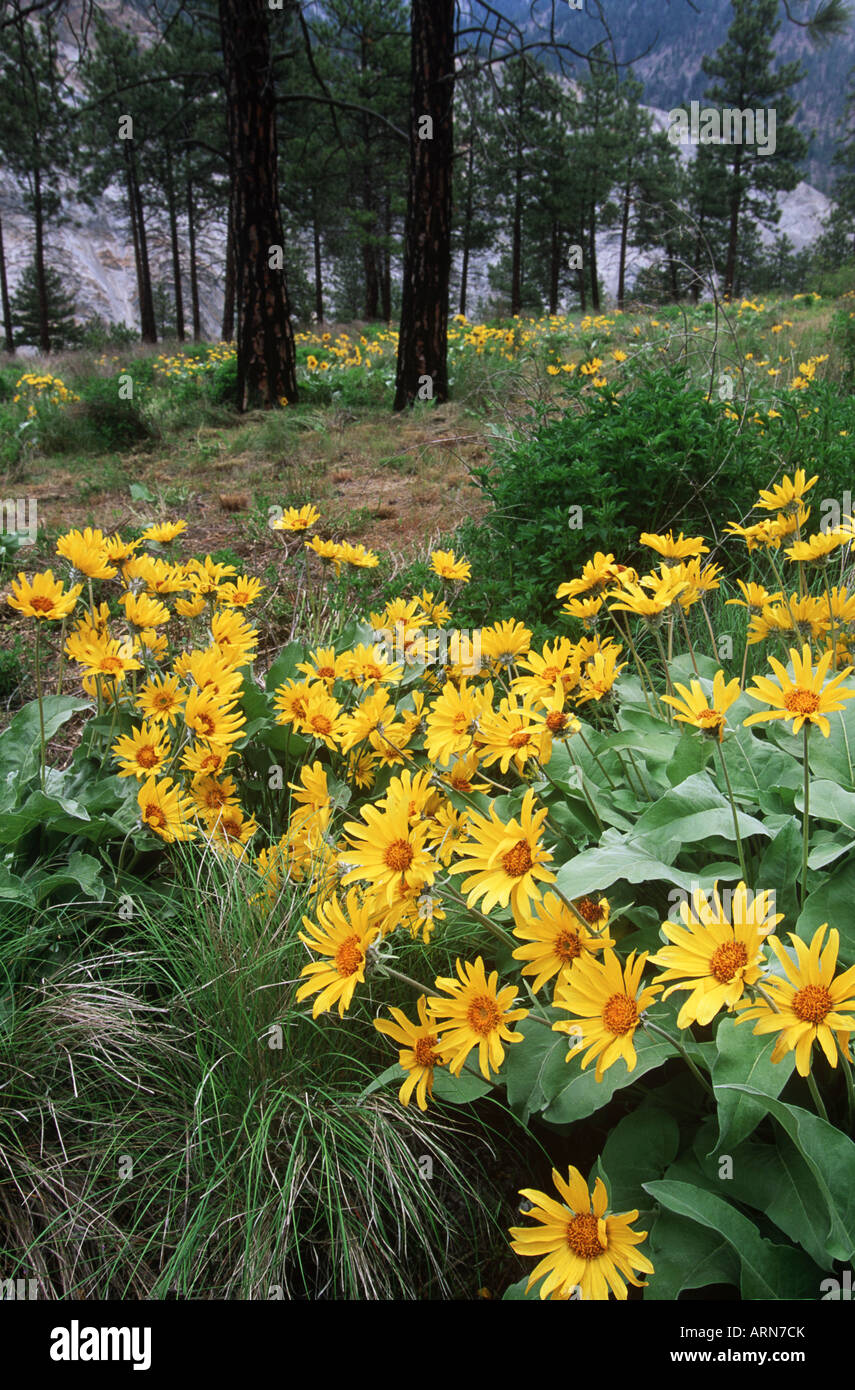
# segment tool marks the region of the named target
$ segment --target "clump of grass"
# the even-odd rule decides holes
[[[37,1278],[42,1296],[54,1298],[410,1298],[466,1296],[483,1282],[482,1264],[501,1240],[477,1154],[489,1154],[484,1132],[476,1146],[470,1113],[465,1136],[453,1112],[400,1107],[395,1089],[365,1092],[394,1057],[373,1029],[370,990],[349,1015],[312,1018],[309,1006],[295,1004],[296,981],[307,956],[297,935],[305,900],[291,890],[267,911],[252,902],[246,874],[212,854],[187,851],[167,895],[134,901],[129,921],[103,921],[53,967],[44,964],[59,929],[66,941],[73,924],[67,909],[0,935],[0,1066],[5,1081],[0,1126],[0,1261],[8,1277]]]

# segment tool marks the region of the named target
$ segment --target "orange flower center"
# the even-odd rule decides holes
[[[113,656],[104,656],[99,663],[99,670],[106,672],[121,672],[123,669],[123,663],[120,658]]]
[[[817,1025],[821,1023],[832,1009],[833,1004],[829,991],[825,986],[809,984],[795,994],[792,1001],[792,1008],[797,1017],[803,1021]]]
[[[547,715],[546,722],[547,728],[553,733],[561,733],[566,727],[568,722],[568,718],[562,711],[552,711]]]
[[[150,745],[145,745],[138,748],[136,754],[136,760],[139,766],[146,768],[154,767],[158,762],[158,756],[154,747]]]
[[[328,735],[332,728],[332,721],[325,715],[321,714],[317,714],[312,716],[310,723],[313,730],[318,733],[324,735]]]
[[[624,994],[615,994],[610,997],[603,1008],[602,1019],[604,1027],[614,1035],[621,1036],[634,1029],[638,1021],[638,1009],[635,1001]]]
[[[384,860],[387,866],[396,872],[404,872],[411,866],[414,856],[414,850],[408,840],[398,839],[389,844],[384,855]]]
[[[500,1023],[502,1015],[494,999],[488,995],[476,997],[471,1003],[467,1011],[467,1020],[474,1031],[484,1036],[495,1030]]]
[[[510,877],[521,877],[531,869],[533,861],[530,846],[525,838],[517,841],[513,847],[502,856],[502,864],[505,871]]]
[[[560,673],[558,668],[555,666],[545,666],[541,673],[541,679],[548,682],[552,685],[558,678]]]
[[[810,714],[818,711],[820,702],[819,696],[812,691],[797,687],[789,691],[784,697],[784,706],[790,713]]]
[[[163,828],[166,823],[166,817],[161,807],[155,803],[151,803],[146,806],[143,818],[148,824],[154,828]]]
[[[36,612],[43,613],[48,613],[52,611],[54,606],[54,602],[51,598],[38,596],[30,598],[30,605]]]
[[[579,935],[569,930],[562,930],[556,939],[554,947],[555,953],[561,959],[565,961],[571,961],[577,958],[581,953],[582,948]]]
[[[519,748],[530,742],[530,734],[524,730],[520,730],[511,735],[508,740],[509,746],[513,748]]]
[[[732,981],[737,971],[746,965],[748,960],[747,949],[743,943],[734,941],[722,944],[714,952],[710,961],[710,973],[721,983],[728,983]]]
[[[316,669],[316,675],[320,678],[335,678],[335,673],[334,668],[327,666],[318,666]]]
[[[354,935],[345,939],[336,952],[335,961],[336,968],[340,976],[348,977],[357,972],[364,960],[364,954],[361,948],[359,937]]]
[[[166,710],[172,707],[174,701],[174,697],[170,693],[162,690],[155,695],[152,702],[154,706],[162,710]]]
[[[593,900],[587,897],[583,897],[576,906],[578,911],[585,921],[592,925],[601,921],[605,917],[605,912],[600,903]]]
[[[579,1213],[572,1218],[567,1227],[566,1234],[567,1242],[574,1254],[583,1259],[588,1260],[594,1259],[601,1255],[606,1247],[601,1244],[598,1229],[598,1218],[591,1213]]]
[[[439,1059],[438,1055],[433,1049],[437,1041],[436,1035],[430,1034],[416,1040],[414,1046],[415,1064],[422,1067],[433,1067]]]
[[[215,731],[215,722],[211,716],[207,714],[200,714],[198,717],[198,723],[200,727],[199,731],[209,736]]]
[[[230,820],[224,819],[221,820],[221,829],[226,838],[240,840],[242,832],[242,825],[240,819],[235,818]]]

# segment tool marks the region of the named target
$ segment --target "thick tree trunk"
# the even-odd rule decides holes
[[[433,398],[443,402],[448,396],[447,359],[448,294],[451,260],[454,52],[454,0],[412,0],[410,155],[408,203],[405,234],[401,321],[398,348],[395,407],[398,411],[413,403],[428,377],[432,383]],[[427,127],[424,118],[429,117],[433,128]],[[432,138],[419,138],[429,132]]]
[[[225,265],[225,277],[223,310],[221,336],[224,342],[231,342],[234,337],[235,291],[234,239],[231,215],[231,209],[229,209]]]
[[[190,278],[192,317],[192,328],[194,341],[200,341],[202,336],[200,310],[196,240],[196,221],[193,183],[192,178],[188,178],[186,187],[187,205]]]
[[[39,328],[39,344],[41,352],[46,354],[50,352],[50,329],[44,254],[44,213],[41,186],[41,171],[36,167],[33,177],[33,199],[35,231],[35,268],[38,302]]]
[[[174,185],[171,150],[167,147],[166,156],[166,188],[172,259],[176,324],[176,335],[179,342],[185,342],[185,330],[183,296],[181,273],[177,209]]]
[[[2,226],[2,220],[0,220],[0,297],[2,297],[2,308],[5,340],[4,345],[5,352],[11,356],[15,354],[14,336],[10,300],[8,288],[7,274]]]
[[[373,205],[373,193],[370,166],[366,165],[363,170],[362,193],[362,207],[364,215],[362,250],[365,291],[364,298],[364,313],[367,320],[374,320],[378,319],[379,309],[380,284],[377,269],[375,238],[376,217]]]
[[[242,411],[257,402],[269,408],[284,400],[297,402],[295,344],[284,268],[277,268],[284,251],[284,235],[279,204],[275,90],[273,79],[269,29],[269,10],[265,0],[218,0],[224,64],[231,175],[231,201],[235,246],[235,274],[237,313],[237,406]]]

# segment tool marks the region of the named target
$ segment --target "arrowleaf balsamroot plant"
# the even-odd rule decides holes
[[[657,559],[647,574],[602,551],[558,589],[568,630],[540,642],[513,616],[468,635],[454,630],[454,607],[472,572],[451,550],[433,554],[433,585],[329,630],[322,646],[295,640],[257,677],[259,582],[211,559],[180,559],[181,521],[158,523],[133,542],[89,530],[59,538],[68,575],[20,576],[12,600],[37,626],[63,621],[63,654],[76,665],[84,698],[44,694],[1,735],[5,893],[47,912],[57,886],[74,880],[86,905],[88,936],[66,942],[55,980],[71,979],[109,918],[98,969],[144,990],[146,1045],[139,1084],[155,1095],[148,1112],[124,1074],[111,1101],[84,1097],[111,1143],[152,1155],[133,1192],[104,1201],[104,1220],[129,1221],[137,1268],[115,1250],[108,1285],[194,1293],[204,1280],[245,1298],[260,1285],[378,1297],[408,1289],[395,1242],[415,1241],[426,1277],[441,1289],[450,1228],[433,1188],[413,1177],[412,1153],[443,1153],[448,1173],[462,1167],[447,1104],[463,1117],[485,1095],[502,1096],[519,1124],[568,1136],[608,1105],[614,1120],[591,1175],[552,1173],[561,1201],[526,1187],[536,1226],[511,1228],[512,1251],[539,1260],[506,1296],[551,1298],[677,1298],[699,1262],[747,1298],[814,1298],[824,1272],[853,1256],[855,937],[849,905],[855,885],[855,684],[851,659],[855,612],[846,582],[852,523],[809,534],[811,479],[801,469],[760,494],[761,522],[729,529],[769,571],[740,586],[750,620],[730,671],[720,660],[712,609],[725,572],[700,535],[641,533],[638,545]],[[307,623],[325,586],[378,561],[372,551],[312,535],[322,517],[310,506],[282,513],[283,565],[299,568]],[[5,1012],[22,1027],[37,1001],[29,950],[18,947]],[[52,766],[49,741],[72,714],[85,717],[69,766]],[[78,1200],[94,1204],[106,1161],[91,1152]],[[798,1174],[802,1206],[781,1202],[779,1176]],[[748,648],[760,647],[774,676],[747,677]],[[484,1183],[468,1174],[473,1223],[482,1220]],[[64,1272],[61,1287],[97,1287],[91,1260],[81,1281]],[[23,1098],[25,1148],[40,1104]],[[47,1237],[33,1226],[27,1248],[41,1249]]]

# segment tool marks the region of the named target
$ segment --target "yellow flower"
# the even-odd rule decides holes
[[[831,1066],[838,1064],[835,1039],[844,1058],[850,1062],[849,1039],[855,1024],[855,965],[835,978],[840,933],[831,929],[823,950],[823,940],[829,924],[823,923],[815,932],[809,945],[794,934],[789,933],[796,958],[795,963],[777,938],[771,936],[769,943],[785,972],[786,978],[766,977],[763,987],[768,999],[762,998],[751,1004],[744,1002],[737,1024],[749,1018],[757,1019],[754,1034],[780,1033],[772,1053],[772,1062],[779,1062],[788,1051],[795,1051],[796,1067],[801,1076],[809,1076],[813,1043],[818,1042]]]
[[[832,530],[810,536],[807,541],[798,541],[784,552],[792,562],[800,562],[815,565],[824,564],[832,554],[848,541],[849,537],[841,530]]]
[[[470,907],[483,898],[482,911],[488,914],[497,903],[506,908],[510,904],[516,920],[525,919],[530,899],[538,902],[542,894],[538,881],[554,882],[555,875],[547,866],[554,856],[542,847],[541,832],[548,808],[534,809],[534,792],[529,788],[525,794],[519,818],[503,823],[491,803],[488,816],[472,811],[469,821],[469,839],[461,848],[461,861],[450,869],[451,874],[470,873],[461,886],[463,893],[468,894],[467,902]]]
[[[638,1210],[609,1215],[607,1190],[599,1176],[595,1181],[592,1197],[580,1172],[570,1165],[566,1182],[554,1168],[551,1177],[564,1204],[538,1190],[526,1189],[520,1193],[533,1207],[527,1213],[538,1225],[510,1228],[511,1246],[518,1255],[539,1260],[528,1281],[527,1289],[543,1277],[540,1293],[542,1299],[569,1300],[577,1289],[582,1300],[607,1301],[611,1291],[620,1301],[627,1298],[627,1282],[641,1288],[644,1282],[635,1277],[635,1272],[654,1273],[653,1264],[635,1249],[647,1236],[647,1232],[634,1232],[630,1224],[638,1218]]]
[[[419,1108],[424,1112],[427,1108],[427,1098],[432,1097],[434,1072],[436,1065],[443,1065],[443,1059],[437,1050],[438,1036],[435,1023],[428,1017],[426,996],[421,995],[417,1004],[419,1023],[412,1023],[401,1010],[390,1006],[390,1011],[395,1022],[375,1019],[374,1026],[376,1030],[402,1044],[399,1054],[399,1064],[408,1074],[399,1091],[399,1099],[404,1106],[408,1105],[414,1091]]]
[[[746,583],[741,580],[736,581],[743,595],[742,599],[735,598],[726,600],[726,606],[743,606],[753,615],[760,615],[766,606],[782,599],[781,591],[770,593],[764,586],[753,582]]]
[[[532,636],[532,632],[520,622],[510,619],[481,630],[481,648],[483,657],[499,667],[506,667],[512,665],[529,651]]]
[[[120,737],[112,746],[112,753],[121,766],[118,777],[134,776],[142,781],[160,772],[170,755],[170,745],[168,740],[160,729],[145,726],[134,730],[131,734]]]
[[[514,935],[526,943],[512,952],[515,959],[527,962],[522,969],[523,976],[533,975],[532,991],[536,994],[547,981],[560,974],[566,974],[585,952],[601,950],[615,944],[608,934],[597,933],[585,927],[556,894],[547,892],[541,903],[535,905],[532,916],[516,924],[513,930]],[[604,927],[608,919],[608,902],[603,898],[604,910],[599,911],[600,905],[591,903]]]
[[[119,601],[124,607],[127,621],[130,626],[139,629],[147,629],[168,623],[170,619],[169,611],[160,600],[151,598],[145,594],[135,596],[129,592],[121,595]]]
[[[692,680],[690,689],[679,683],[674,683],[681,699],[674,696],[661,696],[662,701],[673,707],[676,719],[701,730],[709,736],[722,741],[727,722],[725,717],[728,709],[739,697],[741,690],[739,678],[735,678],[725,684],[725,674],[720,670],[715,673],[711,700],[704,692],[698,680]]]
[[[108,555],[105,539],[101,530],[87,527],[83,532],[72,530],[58,538],[56,548],[57,554],[68,560],[73,570],[77,573],[92,578],[104,579],[114,577],[118,571],[108,563]]]
[[[804,496],[815,484],[819,475],[815,475],[807,482],[805,469],[799,468],[792,479],[786,474],[781,483],[768,490],[760,489],[758,507],[768,511],[782,512],[788,515],[796,515],[801,508]],[[805,371],[804,366],[800,366],[800,371]]]
[[[187,521],[180,520],[173,522],[162,522],[151,525],[142,532],[140,539],[144,541],[150,541],[161,544],[167,543],[175,539],[187,529]]]
[[[300,973],[307,980],[296,992],[297,1003],[317,993],[312,1010],[313,1018],[337,1005],[341,1018],[351,1004],[356,984],[364,982],[368,949],[379,933],[379,928],[372,924],[372,912],[366,904],[361,904],[358,891],[352,888],[343,907],[336,895],[317,909],[318,922],[314,923],[307,917],[302,918],[307,934],[299,933],[300,938],[311,951],[330,959],[309,963]]]
[[[431,554],[431,569],[439,576],[444,579],[462,582],[468,582],[471,575],[471,566],[466,560],[457,560],[451,551],[438,550]]]
[[[662,931],[671,943],[650,958],[651,963],[663,967],[658,983],[676,980],[663,994],[663,1000],[676,990],[691,990],[677,1018],[678,1029],[688,1028],[694,1021],[705,1027],[723,1006],[732,1009],[748,987],[760,978],[764,962],[763,942],[784,915],[771,913],[772,895],[765,891],[749,897],[745,883],[740,881],[734,893],[731,908],[732,923],[723,909],[716,885],[710,902],[698,888],[694,892],[691,906],[681,902],[682,928],[668,921],[662,923]]]
[[[855,697],[855,689],[840,688],[840,684],[854,669],[850,666],[824,684],[833,654],[826,651],[813,671],[810,648],[805,644],[801,655],[794,649],[790,648],[790,657],[793,664],[795,680],[791,680],[785,667],[775,658],[770,656],[769,660],[778,678],[777,684],[768,678],[755,675],[755,689],[746,692],[749,696],[770,706],[767,710],[750,715],[743,721],[747,725],[779,719],[793,720],[793,733],[798,734],[804,724],[816,724],[826,738],[830,733],[830,725],[826,715],[843,709],[845,700]]]
[[[504,1060],[505,1052],[502,1042],[523,1042],[522,1034],[512,1032],[508,1025],[527,1017],[528,1010],[513,1008],[516,998],[516,985],[510,985],[498,990],[498,972],[493,971],[486,977],[483,959],[479,955],[474,963],[455,961],[459,979],[440,977],[435,980],[436,989],[451,996],[448,1001],[430,997],[428,1004],[431,1019],[442,1036],[439,1049],[453,1075],[459,1075],[470,1052],[477,1047],[479,1067],[483,1076],[489,1081],[492,1069],[498,1072]]]
[[[23,572],[19,572],[17,581],[13,580],[11,584],[12,593],[6,597],[8,605],[18,611],[39,621],[60,621],[70,615],[82,590],[81,583],[65,592],[62,581],[55,581],[51,569],[33,575],[32,581],[28,580]]]
[[[320,513],[314,505],[308,504],[300,508],[290,507],[284,510],[282,517],[272,523],[272,529],[293,532],[300,532],[313,528],[320,518]]]
[[[218,696],[206,690],[193,690],[188,696],[184,711],[185,726],[207,743],[219,745],[230,744],[241,738],[246,721],[245,716],[241,711],[233,709],[232,703],[222,706]]]
[[[138,802],[143,823],[168,843],[191,839],[196,833],[196,828],[192,820],[195,808],[191,799],[182,795],[170,777],[159,781],[152,775],[145,781],[138,794]]]
[[[629,1071],[634,1070],[637,1060],[634,1044],[634,1034],[644,1011],[653,1001],[663,986],[655,984],[638,991],[647,956],[630,953],[624,968],[613,950],[607,949],[601,962],[589,955],[578,959],[568,977],[559,979],[554,996],[554,1005],[575,1015],[577,1019],[553,1023],[553,1030],[568,1033],[575,1041],[567,1055],[567,1060],[584,1048],[588,1049],[581,1063],[583,1069],[597,1057],[596,1080],[600,1081],[606,1069],[623,1056]]]
[[[185,693],[180,689],[178,677],[174,676],[155,676],[148,680],[140,687],[137,697],[137,707],[146,718],[154,722],[165,722],[173,725],[186,699]]]
[[[709,551],[709,547],[704,543],[703,537],[685,539],[681,531],[676,541],[673,535],[673,530],[664,535],[649,533],[641,533],[640,542],[646,546],[655,550],[668,562],[677,562],[692,557],[697,557]]]
[[[352,821],[345,824],[350,846],[341,854],[341,863],[347,870],[342,880],[345,885],[360,880],[368,880],[378,899],[385,898],[386,904],[390,904],[400,883],[410,886],[433,883],[437,867],[425,846],[427,828],[424,823],[410,825],[406,807],[397,804],[387,811],[368,804],[361,809],[363,823]]]

